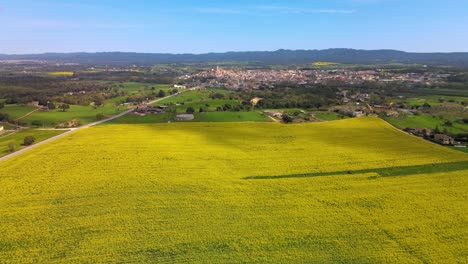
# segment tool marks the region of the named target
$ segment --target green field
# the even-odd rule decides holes
[[[161,114],[150,114],[143,116],[134,115],[132,114],[128,114],[118,118],[102,124],[102,125],[117,124],[143,124],[162,123],[166,123],[169,121],[174,121],[175,116],[173,114],[169,113],[165,113]]]
[[[263,115],[256,112],[205,112],[201,113],[195,113],[195,118],[192,122],[246,122],[250,121],[257,122],[270,122],[271,120],[267,117]],[[119,118],[103,124],[103,125],[112,124],[144,124],[159,123],[176,122],[174,114],[170,113],[164,113],[162,114],[150,114],[143,116],[133,115],[131,114],[123,116]]]
[[[11,119],[15,119],[21,117],[34,110],[35,108],[31,106],[25,106],[13,104],[9,104],[4,107],[5,108],[0,109],[0,113],[4,114],[8,114]]]
[[[125,82],[120,85],[122,85],[121,89],[127,92],[131,95],[134,95],[143,92],[145,92],[145,88],[147,89],[156,88],[153,90],[157,93],[161,89],[167,92],[168,92],[173,89],[169,84],[158,84],[150,83],[130,82]]]
[[[468,90],[464,89],[457,90],[451,89],[433,89],[425,88],[421,88],[416,90],[417,93],[431,94],[445,96],[459,96],[468,97]]]
[[[326,121],[330,121],[342,119],[347,118],[347,117],[341,114],[334,112],[319,111],[313,113],[315,117],[316,117],[321,120]]]
[[[454,122],[452,127],[444,126],[444,120],[438,118],[431,115],[407,115],[402,117],[384,117],[384,121],[385,120],[395,126],[403,129],[406,128],[425,128],[434,129],[437,125],[442,132],[445,128],[450,133],[468,133],[468,125]]]
[[[172,103],[177,104],[175,103],[194,102],[199,102],[203,100],[208,100],[209,93],[203,93],[199,91],[188,91],[173,97],[168,98],[162,101],[156,103],[156,105],[167,104]]]
[[[468,102],[468,98],[467,97],[459,96],[441,96],[433,95],[431,96],[421,96],[417,97],[401,98],[403,99],[397,98],[392,98],[392,101],[397,102],[402,102],[410,106],[421,106],[425,104],[423,103],[428,103],[432,106],[437,105],[441,105],[440,99],[441,100],[445,102],[452,101],[458,103],[464,102]]]
[[[10,153],[8,146],[9,142],[14,142],[15,146],[15,151],[25,147],[22,145],[26,136],[34,136],[36,140],[36,143],[44,140],[53,136],[63,133],[65,131],[55,130],[38,130],[28,129],[17,132],[5,134],[0,134],[0,157],[6,155]]]
[[[35,120],[39,120],[43,122],[44,126],[49,127],[53,127],[57,125],[71,120],[76,119],[80,120],[80,123],[83,124],[91,123],[96,121],[96,114],[101,113],[105,115],[114,115],[123,111],[127,108],[123,106],[119,107],[114,106],[111,104],[106,104],[106,105],[95,108],[91,106],[87,106],[71,105],[69,109],[64,112],[58,109],[54,110],[46,111],[38,111],[26,117],[21,119],[21,121],[29,123]]]
[[[409,136],[377,118],[354,118],[330,122],[288,125],[276,123],[205,123],[197,122],[139,125],[110,125],[87,128],[0,163],[0,259],[5,262],[26,263],[129,263],[133,262],[156,263],[407,263],[462,263],[468,260],[467,232],[468,216],[468,155]]]
[[[207,112],[203,113],[197,113],[194,121],[205,122],[243,122],[247,121],[262,122],[272,122],[269,118],[264,115],[260,114],[256,112]]]

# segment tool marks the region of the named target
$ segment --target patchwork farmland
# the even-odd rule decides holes
[[[212,123],[113,124],[86,128],[1,163],[0,184],[0,258],[22,263],[67,262],[201,262],[278,263],[293,262],[376,263],[450,263],[466,261],[468,168],[468,155],[409,136],[377,118],[366,117],[319,123],[286,125],[272,122],[258,123]]]

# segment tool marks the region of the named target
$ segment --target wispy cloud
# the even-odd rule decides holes
[[[262,15],[285,14],[310,14],[314,13],[335,14],[351,14],[357,12],[355,9],[321,9],[299,8],[281,6],[267,5],[262,6],[250,6],[236,9],[234,8],[222,8],[214,7],[194,8],[193,10],[200,13],[225,14],[230,14],[234,15],[239,14],[249,14]]]
[[[195,8],[194,11],[202,13],[206,13],[221,14],[240,14],[245,13],[244,11],[235,9],[220,8],[214,7],[208,7],[204,8],[200,7],[202,8]]]
[[[321,9],[299,8],[290,7],[278,6],[255,6],[254,8],[258,10],[268,11],[272,11],[285,14],[293,14],[314,13],[321,13],[340,14],[349,14],[354,13],[357,11],[353,9]]]
[[[9,21],[11,26],[6,28],[24,29],[23,28],[27,29],[50,30],[73,29],[100,29],[104,30],[107,29],[139,29],[150,28],[152,25],[140,24],[114,23],[115,22],[100,22],[92,23],[88,22],[86,23],[70,21],[65,21],[45,19],[28,19],[30,20]]]

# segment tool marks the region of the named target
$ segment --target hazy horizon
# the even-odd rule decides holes
[[[274,50],[250,50],[228,51],[204,52],[200,53],[182,52],[179,53],[175,52],[149,52],[127,51],[111,51],[80,51],[60,52],[50,51],[46,52],[30,53],[0,53],[2,55],[9,55],[13,56],[18,55],[30,55],[53,54],[62,54],[85,53],[89,54],[102,53],[125,53],[148,54],[158,54],[181,55],[202,55],[214,53],[221,53],[219,54],[235,52],[233,53],[252,52],[275,52],[281,50],[294,51],[298,51],[302,50],[307,51],[312,51],[316,50],[318,51],[336,49],[345,49],[365,51],[396,51],[410,53],[464,53],[468,53],[468,51],[442,51],[444,52],[436,51],[429,51],[419,52],[394,49],[370,49],[348,48],[335,48],[313,49],[287,49],[282,48]]]

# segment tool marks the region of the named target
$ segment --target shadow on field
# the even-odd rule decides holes
[[[297,174],[279,175],[263,176],[251,176],[242,178],[248,180],[278,179],[297,178],[303,178],[314,177],[327,176],[338,175],[353,174],[376,173],[381,177],[385,177],[402,176],[418,174],[430,173],[445,172],[449,172],[468,169],[468,161],[464,161],[460,162],[456,162],[435,164],[418,165],[412,166],[392,167],[371,169],[353,170],[338,171],[324,172],[313,173]],[[369,178],[375,178],[374,176]]]

